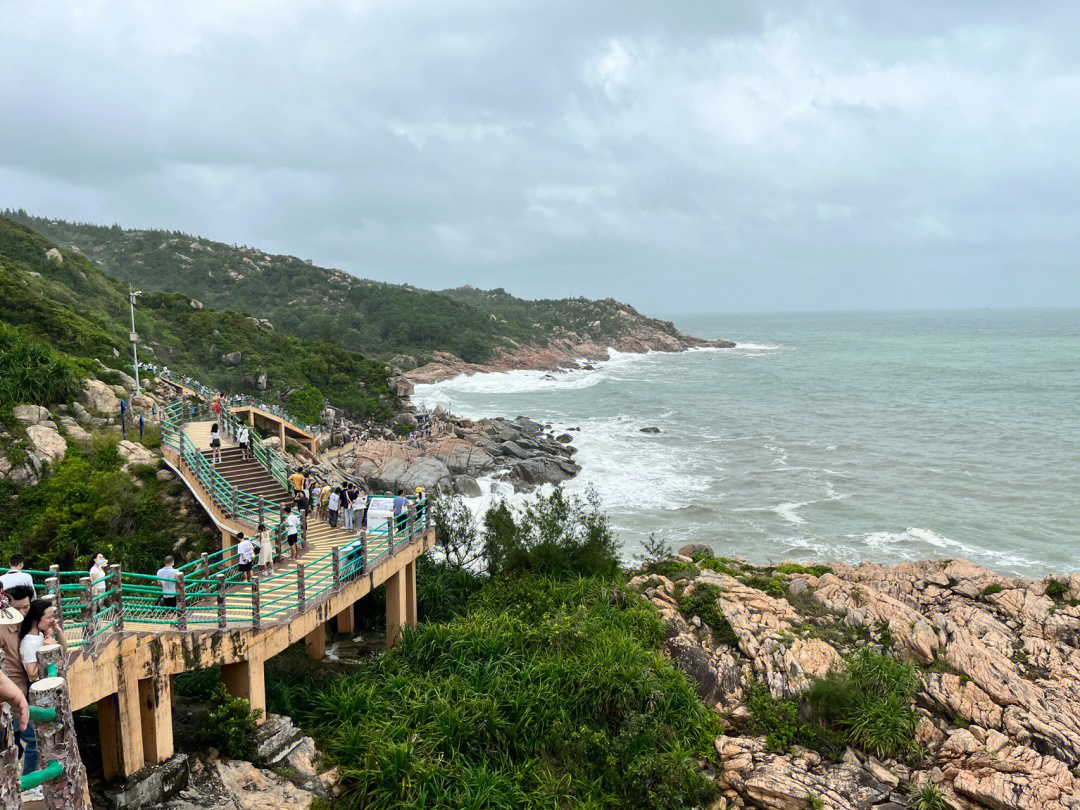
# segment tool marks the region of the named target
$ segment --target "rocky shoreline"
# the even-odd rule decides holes
[[[392,432],[355,439],[324,451],[321,461],[324,476],[334,470],[362,479],[372,491],[396,492],[401,487],[411,492],[418,486],[431,493],[454,493],[469,497],[484,495],[477,478],[489,476],[512,485],[515,491],[527,491],[545,483],[562,483],[577,474],[581,467],[573,461],[572,437],[568,432],[555,437],[550,424],[544,425],[523,417],[473,420],[453,416],[439,408],[433,414],[443,427],[437,436],[406,439],[394,438]]]
[[[715,741],[721,768],[715,775],[724,792],[723,806],[744,806],[782,810],[809,808],[917,808],[1078,810],[1080,798],[1080,575],[1035,579],[1002,576],[965,560],[952,559],[885,566],[878,563],[762,566],[716,556],[703,545],[683,547],[678,556],[649,565],[629,583],[658,609],[668,625],[665,653],[693,679],[700,697],[719,713],[726,732]],[[836,671],[866,646],[914,665],[918,685],[914,700],[914,743],[906,757],[881,758],[851,745],[837,761],[797,745],[779,752],[773,738],[756,734],[747,700],[752,684],[762,684],[772,698],[797,702],[813,681]]]
[[[504,372],[518,370],[555,371],[580,368],[582,362],[600,362],[610,359],[610,350],[626,353],[679,352],[694,348],[732,348],[737,344],[728,340],[709,340],[686,335],[673,329],[674,334],[650,327],[638,326],[630,333],[617,338],[605,337],[595,330],[593,335],[582,335],[567,333],[543,346],[518,346],[508,350],[502,350],[490,361],[480,364],[468,363],[449,353],[435,352],[431,362],[404,373],[411,382],[421,384],[440,382],[459,376],[487,372]]]

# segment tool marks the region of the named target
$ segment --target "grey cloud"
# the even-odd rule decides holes
[[[132,2],[44,3],[6,12],[0,40],[6,68],[0,75],[0,204],[86,220],[174,228],[304,256],[360,274],[436,287],[464,283],[506,287],[523,295],[615,295],[647,310],[953,305],[1080,302],[1075,266],[1080,179],[1080,71],[1073,37],[1080,13],[1072,4],[817,4],[596,2],[592,3],[216,3],[206,0],[186,13]]]

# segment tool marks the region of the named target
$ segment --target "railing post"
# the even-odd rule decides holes
[[[431,519],[430,498],[425,496],[424,503],[424,515],[425,531],[431,528]]]
[[[304,563],[298,562],[296,568],[297,586],[298,608],[299,612],[304,612],[306,609],[305,586],[305,578]]]
[[[263,524],[264,518],[264,496],[260,495],[258,499],[258,521],[257,525]]]
[[[415,502],[410,502],[408,514],[408,542],[411,543],[414,537],[416,526],[416,507]]]
[[[301,532],[300,547],[302,551],[306,551],[308,547],[308,523],[305,516],[302,527]]]
[[[238,504],[237,487],[233,486],[232,489],[232,516],[237,517],[239,513],[238,510]]]
[[[116,618],[114,626],[114,632],[119,633],[123,631],[123,612],[122,589],[121,564],[114,564],[109,566],[109,578],[113,584],[114,592],[110,601],[116,612]]]
[[[207,552],[202,552],[200,556],[201,556],[203,579],[210,579],[210,571],[209,556]]]
[[[81,603],[81,613],[83,625],[83,632],[84,644],[92,647],[92,643],[94,632],[94,609],[92,599],[92,589],[91,580],[88,576],[79,578],[79,583],[82,588],[80,595]]]
[[[187,613],[185,575],[183,571],[179,571],[177,577],[176,583],[177,589],[177,622],[176,627],[179,631],[183,631],[187,629]]]
[[[222,572],[216,575],[217,583],[217,606],[218,628],[224,631],[227,627],[226,600],[226,585],[225,576]]]
[[[61,768],[61,775],[42,783],[45,806],[51,810],[90,810],[91,806],[87,784],[86,772],[80,756],[71,712],[69,686],[60,666],[56,665],[57,673],[40,679],[30,686],[29,701],[32,706],[51,711],[51,719],[36,720],[35,732],[41,763],[58,762]],[[39,650],[38,665],[48,671],[50,663],[63,660],[58,645],[47,645]]]
[[[285,524],[281,522],[277,525],[276,536],[276,560],[280,562],[282,558],[283,550],[283,546],[285,535]]]
[[[393,556],[394,552],[395,534],[397,515],[393,513],[387,521],[388,551],[388,555]]]
[[[340,555],[340,549],[337,545],[331,548],[332,559],[333,581],[333,587],[335,590],[339,588],[341,584]]]
[[[361,553],[360,564],[357,569],[356,574],[360,573],[367,570],[368,558],[367,528],[362,526],[360,534]]]
[[[257,576],[251,580],[251,612],[253,629],[258,630],[260,626],[261,622],[260,582]]]
[[[57,622],[62,628],[63,624],[63,616],[62,593],[59,578],[53,570],[54,568],[58,570],[58,566],[51,566],[49,572],[53,574],[46,581],[46,588],[48,596],[52,599],[53,604],[55,608],[55,614]]]

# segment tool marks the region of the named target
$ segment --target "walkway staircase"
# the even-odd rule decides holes
[[[223,437],[220,462],[213,467],[228,482],[240,490],[256,498],[263,498],[267,504],[267,511],[276,519],[282,505],[291,505],[292,499],[288,491],[253,454],[249,453],[247,458],[243,458],[240,448],[227,437]],[[212,422],[196,422],[185,425],[185,433],[200,449],[201,453],[209,462],[212,458],[212,451],[209,447],[209,433]]]

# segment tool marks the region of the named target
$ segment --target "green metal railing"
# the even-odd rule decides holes
[[[110,566],[105,577],[94,582],[84,571],[28,570],[40,594],[49,594],[60,607],[60,620],[72,649],[89,648],[92,652],[97,644],[117,633],[165,629],[180,632],[191,629],[250,627],[281,621],[305,609],[367,572],[422,535],[429,527],[428,500],[414,502],[408,511],[360,533],[356,538],[313,559],[300,559],[294,568],[254,574],[249,582],[240,574],[236,547],[200,556],[177,569],[176,587],[152,574],[122,571],[119,565]],[[282,531],[274,530],[267,541],[274,545],[273,558],[281,562],[289,554]],[[175,604],[165,604],[167,598],[175,598]]]

